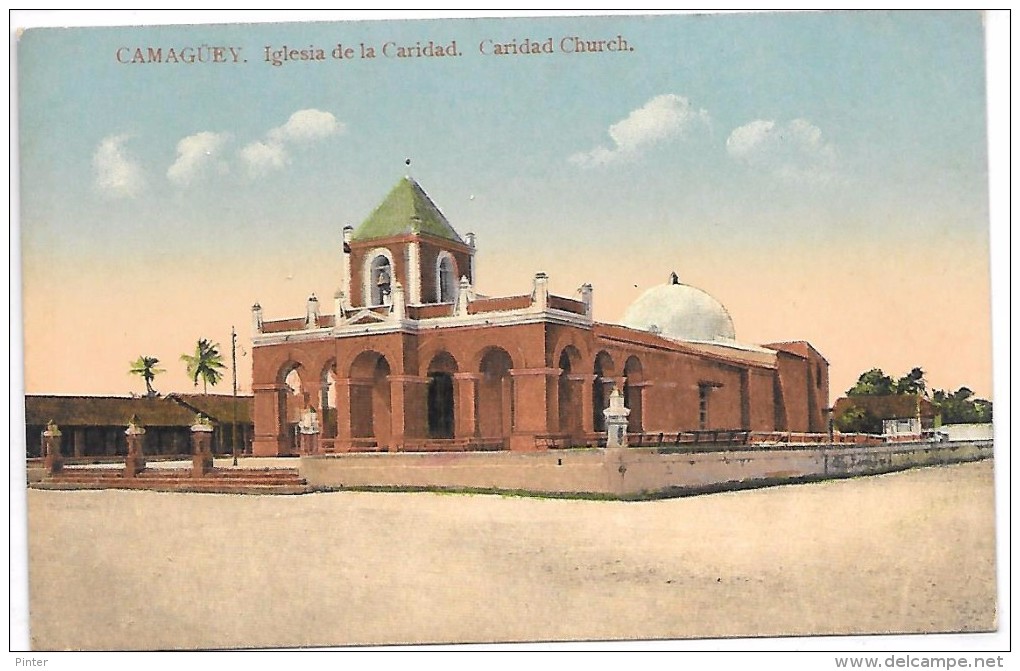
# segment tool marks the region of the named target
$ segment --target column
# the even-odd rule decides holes
[[[457,439],[470,439],[478,436],[477,411],[477,385],[481,377],[481,373],[457,373],[453,375],[455,400],[454,401],[455,429],[454,434]]]
[[[581,300],[585,307],[585,314],[588,318],[593,317],[593,289],[591,284],[587,283],[580,287],[580,292]]]
[[[311,294],[307,301],[306,306],[305,328],[310,329],[318,328],[319,310],[318,301],[315,295]]]
[[[512,377],[508,375],[503,377],[500,381],[501,389],[500,393],[501,405],[501,416],[502,420],[501,435],[505,437],[511,436],[517,424],[517,418],[514,410],[519,410],[519,406],[514,398],[515,388]]]
[[[73,443],[74,457],[79,458],[85,456],[85,430],[80,428],[75,428],[73,435]]]
[[[348,378],[337,378],[335,384],[337,413],[336,411],[336,435],[335,450],[339,452],[347,452],[351,449],[353,434],[351,417],[352,405],[352,388],[354,381]]]
[[[342,237],[343,246],[341,256],[342,261],[341,282],[341,290],[347,297],[351,296],[351,276],[352,274],[350,244],[353,238],[354,227],[348,225],[343,228]]]
[[[575,395],[574,398],[580,398],[581,426],[582,433],[586,435],[594,432],[594,412],[593,383],[595,379],[595,375],[591,374],[570,374],[568,378],[574,386],[572,391]]]
[[[280,416],[281,395],[288,387],[284,384],[275,384],[253,384],[254,401],[253,406],[253,420],[256,428],[252,451],[254,456],[279,456],[285,453],[283,435],[286,424],[286,418]]]
[[[421,280],[422,276],[421,265],[420,244],[416,240],[407,246],[408,262],[408,303],[412,305],[417,305],[422,303],[422,285]]]
[[[533,301],[532,305],[534,310],[540,312],[544,312],[548,307],[549,292],[548,285],[548,276],[543,271],[535,274],[533,285]]]
[[[476,249],[476,234],[472,232],[469,232],[465,234],[464,238],[470,248],[468,270],[468,274],[467,275],[472,285],[477,286],[478,282],[476,275],[476,265],[475,261]]]
[[[510,373],[513,379],[514,397],[514,424],[510,444],[510,450],[535,450],[535,435],[554,433],[558,431],[558,395],[557,380],[562,371],[558,368],[536,368],[532,369],[512,369]]]
[[[389,375],[391,427],[388,451],[393,452],[401,451],[406,438],[425,438],[425,413],[427,406],[427,400],[424,395],[428,379],[409,375]]]
[[[634,382],[626,384],[626,389],[628,390],[629,398],[624,398],[627,403],[627,407],[631,410],[630,417],[629,431],[633,433],[639,433],[644,431],[647,423],[643,409],[645,388],[652,384],[646,381],[644,382]]]
[[[252,307],[252,335],[257,335],[262,332],[263,324],[262,307],[256,302]]]

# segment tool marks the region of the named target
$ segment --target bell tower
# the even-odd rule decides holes
[[[405,292],[408,305],[451,303],[456,302],[460,279],[465,276],[471,286],[474,282],[474,235],[469,233],[466,240],[455,231],[446,218],[417,182],[407,175],[397,183],[383,201],[357,229],[344,228],[344,275],[341,284],[351,307],[369,307],[389,305],[394,287],[398,282]]]

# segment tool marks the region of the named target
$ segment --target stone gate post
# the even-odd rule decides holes
[[[192,477],[202,477],[211,471],[213,466],[213,459],[211,451],[211,446],[213,427],[208,419],[198,413],[195,424],[191,428],[191,437],[193,457]]]
[[[609,406],[603,412],[605,419],[607,434],[606,448],[618,448],[627,447],[627,433],[629,409],[625,407],[623,397],[618,387],[614,387],[609,399]]]
[[[146,463],[143,445],[144,441],[145,429],[139,425],[137,416],[132,416],[125,432],[127,444],[127,456],[125,462],[124,477],[129,478],[134,477],[146,468]]]
[[[61,444],[62,434],[58,426],[51,419],[43,433],[44,463],[47,473],[54,474],[62,471],[63,463],[63,458],[61,452]]]

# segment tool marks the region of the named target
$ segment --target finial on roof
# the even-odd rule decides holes
[[[677,273],[675,271],[670,273],[670,284],[675,285],[680,284],[679,278]]]
[[[405,161],[406,170],[405,177],[408,179],[412,178],[411,177],[411,170],[410,172],[411,159],[406,157]]]

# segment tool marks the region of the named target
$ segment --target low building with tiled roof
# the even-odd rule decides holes
[[[840,397],[833,406],[833,416],[837,421],[847,413],[855,409],[860,409],[881,423],[881,430],[883,434],[911,433],[918,434],[923,430],[934,428],[938,413],[932,402],[916,394],[894,394],[896,395],[858,396]]]
[[[137,418],[137,423],[146,429],[144,448],[148,456],[190,454],[190,428],[199,412],[210,419],[214,427],[213,447],[216,452],[226,453],[232,450],[233,397],[229,395],[169,394],[163,397],[137,397],[58,395],[25,395],[27,456],[40,456],[41,435],[49,421],[55,422],[62,432],[62,453],[68,457],[100,457],[126,454],[125,430],[132,417]],[[238,396],[236,421],[239,449],[246,449],[250,444],[252,433],[251,410],[252,396]]]

